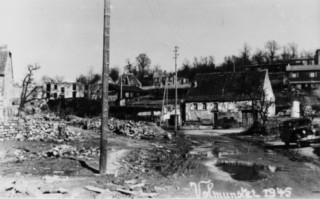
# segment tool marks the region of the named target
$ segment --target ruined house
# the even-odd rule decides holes
[[[256,112],[253,108],[252,103],[257,103],[261,102],[263,96],[267,100],[273,102],[275,99],[267,70],[263,71],[234,73],[220,73],[198,74],[195,76],[193,85],[189,90],[186,100],[182,108],[182,118],[185,122],[204,121],[211,121],[213,125],[216,125],[220,119],[231,119],[237,122],[238,126],[249,127],[254,121]],[[268,110],[268,115],[272,117],[275,113],[275,105],[273,104]]]
[[[74,83],[64,82],[58,83],[47,82],[44,86],[45,94],[45,98],[48,99],[68,98],[75,98],[84,97],[84,85],[80,83]]]
[[[142,84],[141,83],[135,75],[131,73],[126,73],[122,75],[121,75],[119,79],[118,80],[117,84],[121,85],[121,80],[123,85],[127,86],[140,87],[138,88],[142,87]]]
[[[12,104],[13,100],[13,95],[12,91],[13,87],[13,77],[12,60],[12,56],[11,52],[9,52],[6,46],[2,46],[4,47],[0,47],[0,118],[11,116],[13,115],[13,108]]]

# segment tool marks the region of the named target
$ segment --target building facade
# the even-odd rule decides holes
[[[296,63],[290,64],[288,64],[286,68],[288,80],[290,85],[298,89],[304,89],[308,90],[319,89],[320,87],[320,50],[317,50],[316,53],[315,58],[307,58],[295,59]]]
[[[85,88],[85,85],[78,83],[72,83],[66,82],[56,83],[48,82],[44,84],[45,98],[48,99],[68,98],[78,98],[83,97],[85,96],[84,92]]]
[[[13,100],[13,91],[12,93],[13,87],[13,78],[12,59],[12,55],[10,51],[9,52],[7,48],[8,47],[4,46],[0,48],[0,118],[6,117],[13,116],[13,105],[12,107]]]
[[[253,109],[252,103],[261,103],[263,96],[266,101],[273,103],[268,110],[268,116],[275,116],[275,99],[267,70],[258,72],[225,73],[198,74],[195,78],[194,86],[189,90],[184,107],[183,119],[187,122],[202,121],[204,120],[211,121],[214,126],[222,119],[230,119],[237,122],[239,126],[249,127],[253,123],[256,112]],[[264,93],[262,96],[260,92]]]

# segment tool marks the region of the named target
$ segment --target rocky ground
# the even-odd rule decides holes
[[[283,147],[283,143],[279,143],[276,136],[263,137],[259,136],[243,136],[230,130],[220,131],[207,130],[190,132],[184,131],[179,132],[179,136],[171,139],[168,133],[151,123],[123,121],[113,119],[109,126],[112,130],[108,136],[108,175],[98,175],[99,161],[99,119],[88,122],[80,118],[70,118],[62,123],[62,127],[49,131],[50,125],[41,131],[17,136],[13,139],[3,141],[0,145],[0,172],[1,176],[0,197],[61,198],[214,198],[273,198],[320,197],[320,192],[318,179],[320,175],[320,165],[314,144],[314,151],[308,148],[298,149],[293,145],[289,150]],[[49,139],[44,139],[44,133],[51,135]],[[278,143],[273,146],[269,143]]]

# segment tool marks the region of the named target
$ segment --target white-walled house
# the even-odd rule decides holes
[[[184,109],[183,118],[185,122],[191,122],[205,120],[211,120],[214,126],[220,119],[228,118],[237,121],[240,126],[247,127],[253,123],[254,114],[258,113],[252,109],[252,103],[255,102],[260,103],[262,99],[261,91],[264,91],[264,99],[272,103],[272,105],[268,110],[268,116],[275,116],[275,97],[271,85],[268,73],[268,71],[264,71],[236,73],[221,73],[199,74],[195,76],[193,85],[189,90],[183,109]]]

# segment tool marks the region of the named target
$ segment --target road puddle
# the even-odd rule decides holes
[[[217,163],[216,166],[220,169],[230,174],[230,175],[234,180],[243,181],[256,181],[261,180],[267,177],[267,176],[263,174],[264,169],[265,170],[264,166],[261,166],[253,164],[244,164],[240,162],[232,162],[234,163],[228,162],[220,162],[222,163]]]

